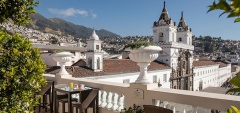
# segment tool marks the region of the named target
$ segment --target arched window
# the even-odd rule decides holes
[[[163,40],[164,35],[161,31],[159,34],[159,42],[162,42]]]
[[[203,81],[201,79],[199,82],[199,90],[202,90],[203,88]]]
[[[182,42],[182,38],[180,36],[178,39],[178,42]]]
[[[92,67],[92,58],[90,56],[88,59],[88,65],[91,69]]]
[[[100,58],[98,56],[97,61],[97,69],[100,69]]]

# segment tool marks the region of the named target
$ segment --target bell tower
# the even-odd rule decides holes
[[[164,0],[164,6],[162,10],[161,14],[158,21],[155,21],[153,24],[153,42],[157,43],[162,42],[175,42],[176,40],[176,29],[175,22],[172,21],[170,16],[169,16],[168,12],[166,8],[166,3]]]
[[[103,52],[101,48],[101,45],[102,41],[98,39],[100,38],[98,36],[95,31],[94,29],[93,32],[89,39],[88,41],[87,39],[87,47],[86,58],[87,66],[92,69],[96,72],[102,71],[103,69]]]
[[[177,27],[177,42],[189,45],[192,45],[192,32],[191,28],[188,27],[185,21],[183,14],[183,12],[181,12],[181,17],[179,23]]]

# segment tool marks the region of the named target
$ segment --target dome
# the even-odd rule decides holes
[[[93,32],[91,36],[90,35],[90,39],[97,40],[99,40],[99,38],[94,29]]]

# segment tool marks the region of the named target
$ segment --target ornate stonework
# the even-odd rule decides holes
[[[191,64],[192,65],[190,60],[192,56],[192,55],[189,51],[189,50],[180,49],[179,51],[179,55],[177,63],[177,67],[176,69],[172,69],[171,78],[170,77],[171,84],[171,88],[176,89],[189,90],[193,90],[193,77],[194,73],[193,72],[193,68],[191,68]]]

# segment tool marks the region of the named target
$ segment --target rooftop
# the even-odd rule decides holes
[[[103,64],[103,71],[99,72],[94,72],[93,70],[86,66],[86,62],[84,60],[80,60],[71,66],[65,68],[73,77],[83,77],[98,76],[115,74],[130,73],[138,72],[140,71],[138,66],[136,62],[134,62],[129,59],[104,59]],[[149,68],[148,66],[148,71],[161,70],[167,69],[171,69],[169,66],[163,63],[156,61],[152,62],[151,61]],[[60,71],[60,67],[58,66],[53,66],[55,67],[51,67],[46,70],[46,73],[51,74],[55,74],[59,72]]]
[[[195,67],[200,66],[206,66],[219,64],[221,68],[222,67],[226,67],[228,63],[227,63],[223,61],[217,61],[208,60],[204,61],[193,61],[193,64]]]

